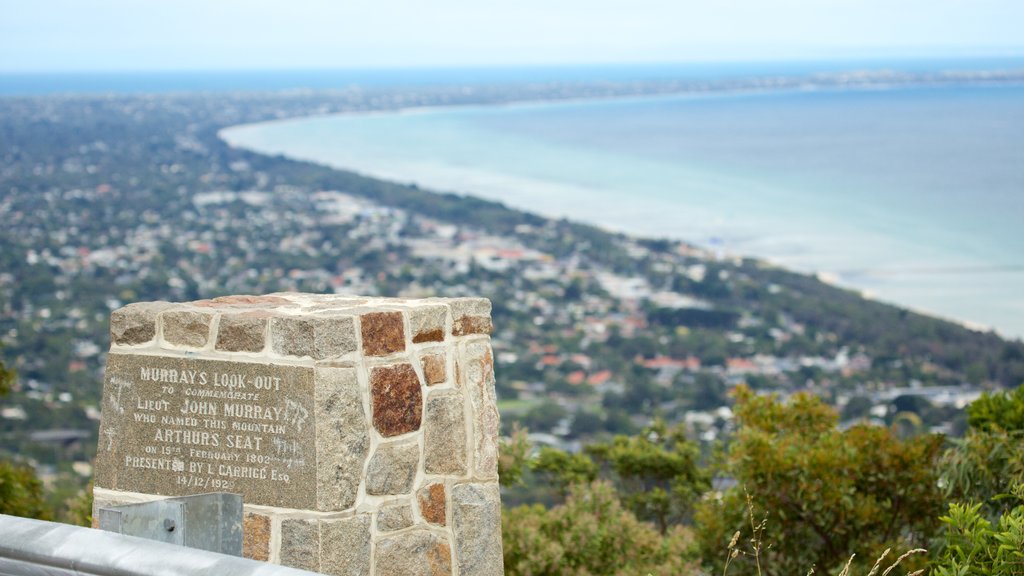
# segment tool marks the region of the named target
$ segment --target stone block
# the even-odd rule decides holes
[[[271,519],[265,515],[248,512],[243,517],[243,557],[265,562],[269,560],[271,531]]]
[[[420,429],[422,414],[422,393],[420,380],[412,365],[407,363],[372,368],[370,375],[373,426],[384,436],[391,437]]]
[[[308,357],[318,360],[335,359],[357,350],[358,346],[355,331],[355,322],[353,316],[341,317],[283,316],[270,319],[272,349],[279,354],[300,357]]]
[[[443,342],[445,338],[445,325],[448,309],[445,305],[430,305],[413,308],[409,313],[410,325],[413,343]]]
[[[426,408],[426,418],[424,434],[424,467],[427,474],[445,474],[461,476],[467,472],[467,444],[463,397],[459,391],[452,390],[432,392],[428,397]]]
[[[344,316],[340,317],[332,317],[316,318],[314,322],[315,329],[313,357],[318,360],[337,358],[349,353],[355,352],[358,348],[355,326],[355,318],[351,316]]]
[[[447,367],[446,356],[444,352],[433,353],[425,354],[420,357],[425,380],[427,385],[433,385],[445,383],[447,380]]]
[[[210,338],[210,332],[213,315],[209,313],[184,310],[165,311],[160,314],[163,330],[163,337],[166,342],[172,345],[198,349],[206,346]]]
[[[405,333],[402,312],[376,312],[364,314],[360,317],[361,331],[363,346],[363,351],[366,356],[385,356],[405,350]]]
[[[447,506],[447,501],[444,483],[431,483],[417,491],[417,499],[419,506],[421,515],[426,522],[440,526],[446,526]]]
[[[273,294],[269,295],[237,295],[217,297],[212,299],[193,302],[193,306],[226,309],[269,309],[285,307],[294,307],[297,305],[286,297],[278,294]]]
[[[461,298],[452,300],[450,305],[453,319],[452,336],[464,336],[476,334],[490,334],[492,330],[490,315],[491,311],[491,304],[488,299],[480,298]]]
[[[389,442],[378,446],[370,460],[366,474],[366,493],[372,495],[402,495],[411,493],[413,484],[419,465],[420,449],[418,443],[410,442]]]
[[[487,483],[481,484],[472,483],[456,485],[452,491],[453,525],[460,576],[501,576],[504,572],[502,555],[500,494],[497,483]]]
[[[312,357],[314,346],[314,320],[310,317],[283,316],[270,319],[271,346],[274,352],[280,354],[300,357],[305,356]]]
[[[470,397],[475,415],[473,440],[475,475],[480,478],[497,478],[498,443],[500,424],[499,414],[496,405],[496,396],[492,353],[489,345],[483,341],[466,344],[465,355],[466,390]]]
[[[131,304],[111,312],[110,323],[110,335],[112,343],[120,345],[137,345],[151,342],[156,334],[156,322],[158,313],[174,305],[166,302],[147,302]]]
[[[320,530],[319,521],[315,519],[285,518],[281,523],[280,561],[282,565],[309,571],[320,572]]]
[[[371,531],[370,514],[361,514],[350,518],[322,520],[320,527],[321,538],[320,547],[321,553],[320,572],[336,576],[368,576],[371,572]],[[382,575],[386,570],[377,572]]]
[[[425,531],[416,531],[398,534],[378,541],[376,547],[376,565],[380,573],[390,576],[446,576],[452,574],[451,548],[446,538],[434,533]]]
[[[221,316],[219,324],[216,345],[216,350],[231,352],[261,352],[265,344],[268,318],[264,315],[248,313],[240,313],[236,314],[225,314]]]
[[[407,503],[403,503],[396,505],[391,505],[383,507],[379,510],[376,524],[378,532],[390,532],[406,528],[413,525],[413,516],[411,506]]]
[[[315,412],[317,431],[316,443],[317,485],[317,509],[324,511],[338,511],[350,508],[355,504],[364,465],[368,456],[370,444],[368,419],[364,411],[362,396],[356,367],[321,367],[315,371]]]

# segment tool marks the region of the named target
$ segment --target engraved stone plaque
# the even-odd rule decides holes
[[[296,508],[315,508],[317,495],[314,412],[314,371],[311,367],[110,353],[106,372],[103,413],[97,460],[96,483],[100,488],[165,495],[183,495],[217,491],[241,493],[247,503]]]
[[[329,574],[381,575],[403,573],[473,576],[503,573],[497,462],[499,429],[490,341],[490,302],[479,298],[400,299],[280,293],[262,296],[236,295],[186,303],[144,302],[130,304],[111,312],[111,344],[104,386],[94,491],[94,516],[97,509],[212,492],[240,493],[244,510],[242,550],[247,557]]]

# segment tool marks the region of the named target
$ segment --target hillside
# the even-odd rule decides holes
[[[680,88],[666,87],[557,86],[465,91],[455,87],[406,92],[379,90],[324,93],[0,98],[0,140],[6,144],[0,177],[0,322],[4,360],[19,371],[17,390],[0,405],[0,452],[29,457],[57,476],[76,478],[94,451],[109,310],[134,300],[195,300],[227,294],[290,290],[391,295],[483,295],[493,300],[499,395],[506,425],[518,420],[562,445],[608,433],[637,431],[654,416],[687,423],[708,441],[730,426],[724,392],[742,381],[760,390],[811,390],[845,410],[844,416],[891,420],[897,410],[916,412],[927,425],[953,432],[962,392],[1024,382],[1024,345],[861,297],[855,293],[754,260],[726,257],[671,240],[630,238],[571,221],[553,221],[487,201],[366,178],[353,173],[229,148],[216,135],[221,128],[239,123],[323,113],[534,98],[609,95]],[[917,390],[890,390],[948,386],[947,395],[928,399]],[[43,430],[71,431],[63,435],[32,435]]]

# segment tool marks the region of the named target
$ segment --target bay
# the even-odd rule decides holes
[[[310,118],[230,128],[222,133],[230,143],[266,153],[282,154],[433,189],[479,195],[551,216],[572,218],[635,234],[683,239],[728,254],[753,255],[863,291],[870,296],[1020,338],[1024,329],[1024,86],[943,86],[725,94],[431,109],[391,113]]]

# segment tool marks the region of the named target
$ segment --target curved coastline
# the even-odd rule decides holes
[[[246,145],[243,139],[232,133],[278,124],[357,117],[445,114],[454,111],[490,110],[497,107],[515,109],[542,108],[611,101],[616,102],[716,98],[758,94],[775,94],[783,92],[879,90],[894,87],[889,85],[873,84],[868,86],[858,85],[852,87],[820,86],[780,89],[716,91],[699,93],[681,92],[617,96],[521,100],[506,102],[419,106],[403,108],[366,110],[329,114],[291,117],[225,127],[218,131],[217,136],[228,145],[259,154],[273,154],[273,152]],[[920,307],[911,302],[883,297],[868,289],[846,282],[834,272],[794,267],[767,254],[758,254],[753,257],[774,265],[816,275],[822,281],[857,291],[864,297],[889,303],[923,314],[960,324],[973,330],[988,330],[993,328]],[[427,190],[448,191],[454,187],[424,179],[422,174],[383,173],[364,167],[312,158],[285,152],[276,152],[290,159],[317,163],[380,180],[396,182],[414,182]],[[565,217],[565,214],[552,214],[517,200],[507,185],[493,194],[480,194],[474,189],[462,194],[500,201],[516,209],[542,215],[551,218]],[[569,218],[637,237],[655,237],[660,235],[627,229],[605,222],[595,222],[589,218]],[[694,238],[677,235],[674,238],[700,247],[702,242]],[[544,182],[520,182],[520,187],[543,186]],[[728,255],[745,256],[750,254],[739,252]],[[914,87],[928,87],[922,83]],[[1008,334],[996,328],[1003,336]],[[899,84],[896,88],[907,88]],[[1009,337],[1020,337],[1016,333]]]

